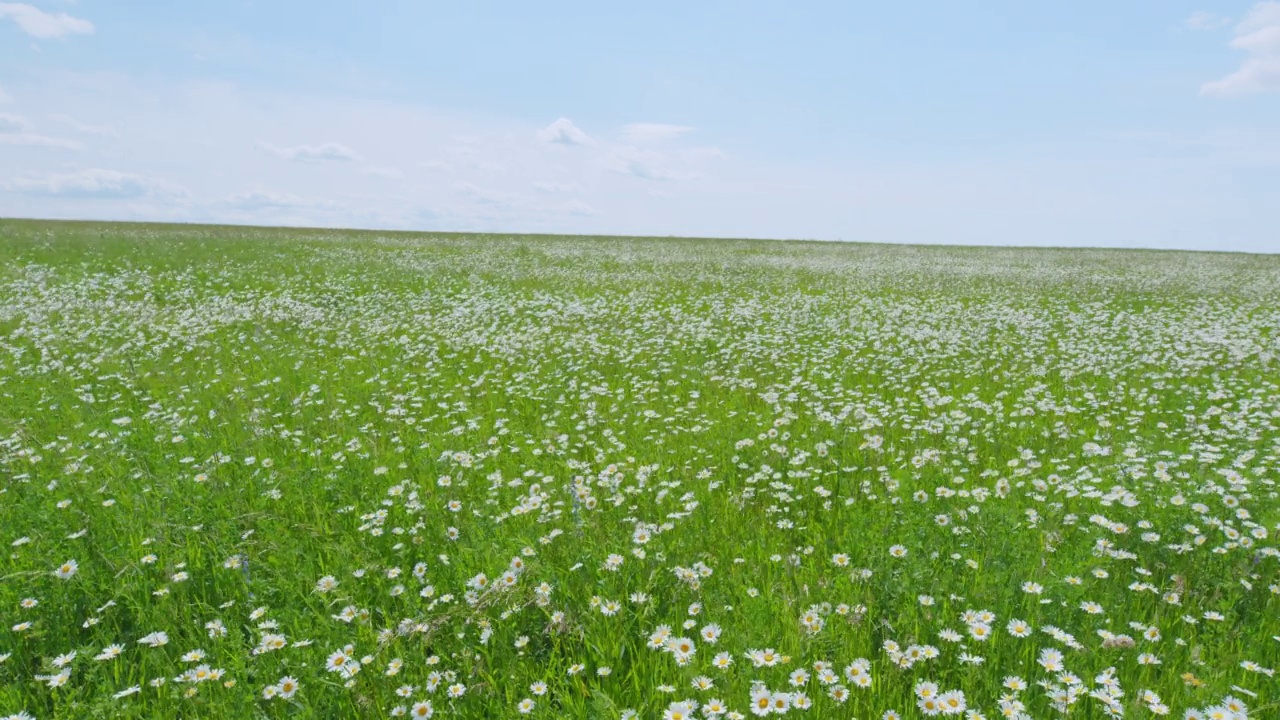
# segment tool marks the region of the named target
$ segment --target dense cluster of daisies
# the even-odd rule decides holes
[[[0,718],[121,717],[561,717],[682,720],[788,715],[866,720],[1172,717],[1187,720],[1242,720],[1280,715],[1275,669],[1280,663],[1280,260],[1204,256],[682,241],[380,236],[222,229],[0,224],[0,534]]]

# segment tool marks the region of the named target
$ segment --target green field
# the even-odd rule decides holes
[[[986,249],[756,241],[421,234],[0,220],[0,632],[0,717],[71,718],[703,718],[785,714],[824,718],[1280,718],[1280,550],[1280,256],[1097,250]]]

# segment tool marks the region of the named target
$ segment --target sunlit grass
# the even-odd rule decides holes
[[[1208,254],[955,248],[734,241],[472,236],[0,221],[0,541],[0,717],[388,717],[679,718],[795,713],[822,718],[1135,717],[1280,717],[1273,669],[1280,663],[1276,533],[1280,531],[1280,257]]]

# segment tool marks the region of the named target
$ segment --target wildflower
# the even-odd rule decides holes
[[[761,716],[768,715],[772,709],[771,693],[767,689],[762,686],[757,686],[752,689],[750,696],[750,703],[751,711],[754,715]]]
[[[1025,638],[1031,635],[1032,629],[1030,625],[1024,621],[1016,619],[1011,619],[1007,624],[1006,629],[1009,634],[1017,638]]]
[[[167,633],[163,631],[156,631],[144,636],[138,640],[139,643],[155,648],[168,644],[169,640]]]
[[[123,646],[118,644],[112,644],[105,647],[98,655],[94,656],[94,659],[98,661],[107,661],[117,658],[123,651]]]
[[[346,650],[338,650],[329,655],[326,661],[326,669],[330,672],[339,672],[350,663],[352,659]]]

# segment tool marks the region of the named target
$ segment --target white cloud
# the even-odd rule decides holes
[[[14,21],[25,33],[38,39],[54,39],[76,34],[91,34],[95,31],[93,24],[86,20],[63,13],[52,14],[46,13],[31,5],[22,3],[0,3],[0,19],[7,18]]]
[[[79,149],[79,144],[73,141],[29,132],[31,125],[25,117],[16,114],[0,112],[0,145],[73,149]]]
[[[457,181],[453,187],[455,193],[468,201],[470,205],[454,206],[448,213],[451,219],[461,221],[466,224],[517,223],[539,222],[557,218],[592,218],[601,214],[594,206],[581,199],[574,198],[562,202],[544,203],[533,197],[524,194],[486,188],[464,181]]]
[[[515,207],[521,205],[524,199],[514,194],[483,188],[466,181],[458,181],[453,186],[454,190],[461,195],[479,204],[507,207]]]
[[[84,123],[70,116],[63,114],[51,114],[49,118],[81,134],[100,137],[116,137],[118,134],[114,127],[107,125],[95,125]]]
[[[238,208],[247,210],[292,208],[307,207],[310,203],[290,193],[282,193],[264,190],[252,190],[230,196],[225,200],[225,204]]]
[[[681,175],[670,168],[660,154],[634,147],[624,146],[615,149],[605,160],[605,165],[609,170],[621,174],[648,180],[665,181],[680,179]]]
[[[551,194],[580,192],[581,188],[578,184],[570,182],[536,181],[531,184],[538,191]]]
[[[87,197],[147,192],[150,182],[52,180],[48,173],[69,173],[63,153],[0,150],[0,215],[419,229],[760,237],[844,238],[896,242],[1173,245],[1272,251],[1280,216],[1266,186],[1222,182],[1240,167],[1257,167],[1258,157],[1280,158],[1276,137],[1242,135],[1222,151],[1161,150],[1131,143],[1048,143],[1015,158],[981,152],[983,159],[903,163],[887,158],[859,163],[837,153],[818,160],[776,158],[767,162],[744,152],[717,161],[714,149],[685,147],[692,137],[715,134],[708,128],[664,146],[623,143],[617,124],[592,147],[563,151],[538,140],[540,126],[515,119],[461,113],[409,103],[308,94],[268,93],[227,83],[176,83],[103,71],[88,73],[59,72],[10,88],[35,133],[53,112],[121,128],[114,167],[105,159],[92,161],[149,178],[163,177],[190,190],[188,195],[75,200],[64,197],[76,188]],[[338,172],[318,172],[315,164],[285,161],[255,145],[260,138],[288,144],[357,138],[369,163],[393,163],[414,178],[399,185],[359,173],[365,162],[346,163]],[[546,194],[533,184],[578,184],[581,193]],[[491,176],[471,167],[474,160],[503,164],[508,172]],[[637,180],[633,172],[661,177],[697,175],[697,182]],[[451,154],[459,136],[476,137],[471,155]],[[32,194],[3,191],[11,176],[27,179],[13,187]]]
[[[1209,30],[1218,29],[1224,27],[1230,23],[1230,18],[1203,11],[1198,11],[1193,13],[1184,20],[1184,25],[1190,29],[1199,30]]]
[[[370,166],[361,168],[360,172],[365,175],[394,180],[404,179],[405,175],[399,168],[388,166]]]
[[[562,117],[543,128],[537,133],[538,139],[544,143],[571,146],[587,146],[594,145],[594,140],[587,135],[568,119]]]
[[[0,133],[0,145],[53,148],[72,150],[77,150],[81,147],[77,142],[61,138],[47,136],[39,134],[22,132],[24,133]]]
[[[30,125],[28,121],[22,116],[10,113],[6,113],[0,112],[0,133],[16,133],[26,131]]]
[[[717,160],[726,158],[725,153],[717,147],[710,146],[706,147],[700,147],[692,148],[684,154],[692,160],[706,160],[713,159]]]
[[[1203,95],[1231,96],[1280,91],[1280,1],[1257,2],[1234,30],[1234,36],[1229,44],[1233,48],[1244,51],[1247,56],[1238,70],[1220,79],[1206,83],[1200,88]]]
[[[76,172],[50,175],[40,178],[19,178],[9,181],[5,187],[11,192],[34,195],[76,199],[126,199],[156,196],[176,197],[185,195],[185,191],[178,186],[153,178],[103,169],[85,169]]]
[[[362,160],[360,156],[350,149],[340,144],[332,142],[326,143],[316,146],[279,147],[262,141],[259,146],[277,156],[288,160],[300,162],[314,162],[337,161],[346,162]]]
[[[604,168],[615,173],[652,181],[665,181],[691,180],[701,176],[707,161],[721,159],[725,156],[719,149],[712,147],[696,147],[673,152],[633,146],[616,146],[602,160]]]
[[[582,200],[574,199],[560,205],[558,209],[570,215],[585,217],[592,217],[599,214],[595,208]]]
[[[694,128],[686,126],[654,123],[632,123],[622,127],[622,135],[630,142],[640,144],[658,143],[676,139],[692,131]]]

